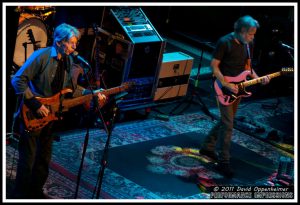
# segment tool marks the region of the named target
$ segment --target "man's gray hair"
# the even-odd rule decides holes
[[[55,28],[53,39],[53,44],[55,47],[56,43],[56,42],[69,41],[69,39],[73,37],[74,35],[78,40],[80,37],[80,33],[77,28],[74,27],[68,24],[64,23],[61,24]]]
[[[258,22],[258,21],[251,17],[252,16],[246,15],[247,16],[240,17],[234,24],[234,32],[236,33],[240,33],[244,27],[246,30],[247,31],[252,27],[260,28],[258,27],[260,26]]]

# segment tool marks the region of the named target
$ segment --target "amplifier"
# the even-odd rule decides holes
[[[136,107],[137,104],[144,104],[153,101],[153,97],[155,92],[159,71],[161,65],[163,53],[165,46],[165,41],[156,30],[141,8],[135,6],[131,7],[127,6],[121,6],[117,7],[113,6],[108,8],[105,13],[104,11],[102,29],[109,33],[108,40],[112,36],[115,36],[119,38],[117,42],[110,45],[110,39],[107,44],[108,50],[102,53],[105,58],[107,59],[105,65],[101,67],[107,66],[106,73],[111,75],[107,78],[108,84],[113,80],[115,85],[130,81],[136,83],[124,98],[120,104],[118,104],[121,109],[125,107]],[[123,41],[130,42],[124,44]]]
[[[117,25],[110,25],[117,32],[125,38],[135,44],[140,43],[159,42],[163,41],[163,40],[141,8],[137,7],[130,7],[124,6],[126,7],[115,7],[111,8],[111,17],[113,17],[113,21],[117,21]],[[109,22],[104,25],[109,24],[116,24],[108,20]]]
[[[162,62],[158,78],[157,85],[154,97],[154,101],[172,98],[180,96],[185,96],[188,88],[190,73],[192,69],[193,63],[193,58],[185,53],[179,52],[174,52],[172,53],[164,53]]]

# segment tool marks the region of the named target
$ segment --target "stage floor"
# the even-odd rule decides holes
[[[281,155],[293,159],[293,144],[284,143],[285,138],[293,138],[292,124],[293,120],[293,100],[288,97],[282,97],[276,110],[264,109],[262,105],[273,103],[277,99],[260,100],[243,103],[237,117],[237,126],[234,130],[232,148],[232,165],[236,173],[232,179],[225,178],[213,169],[211,159],[199,154],[200,145],[205,136],[216,122],[202,112],[199,106],[194,105],[183,113],[171,116],[163,120],[155,118],[156,112],[151,112],[147,119],[116,123],[112,133],[108,154],[108,165],[104,173],[100,198],[105,199],[210,199],[210,193],[204,188],[206,183],[217,185],[231,186],[235,185],[244,186],[259,186],[268,185],[273,179],[276,174]],[[86,130],[82,129],[75,129],[58,133],[60,140],[53,143],[53,155],[51,166],[50,175],[44,190],[51,196],[58,199],[73,199],[75,194],[78,172]],[[80,186],[77,199],[92,199],[97,195],[93,195],[100,167],[103,151],[107,136],[103,129],[99,128],[90,129],[89,141],[83,167]],[[17,154],[12,143],[6,146],[6,163],[7,197],[14,181],[17,158]],[[280,139],[272,140],[268,138],[271,132],[276,133]],[[219,111],[215,108],[208,109],[213,115],[217,116]]]

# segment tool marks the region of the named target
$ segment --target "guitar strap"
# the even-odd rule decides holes
[[[248,57],[245,65],[245,69],[247,70],[251,70],[251,75],[253,72],[251,64],[251,55],[250,48],[249,44],[246,44],[247,56]],[[234,41],[238,44],[242,44],[238,39],[238,38],[234,36]]]
[[[250,48],[249,44],[246,44],[247,54],[248,58],[246,64],[246,66],[245,66],[247,70],[251,70],[251,74],[253,74],[253,71],[251,63],[251,55]]]

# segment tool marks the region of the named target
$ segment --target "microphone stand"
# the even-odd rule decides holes
[[[193,86],[191,91],[191,95],[188,100],[186,100],[174,107],[169,114],[172,115],[174,114],[174,111],[178,109],[181,105],[183,103],[186,101],[187,101],[187,105],[178,113],[182,113],[183,112],[191,106],[191,104],[195,104],[201,106],[202,109],[204,113],[210,117],[213,121],[215,118],[210,112],[205,104],[201,98],[199,93],[196,91],[199,86],[200,71],[202,66],[203,54],[204,52],[202,47],[201,51],[200,56],[200,61],[198,66],[196,78]],[[199,100],[197,101],[194,100],[195,97]]]
[[[113,101],[112,110],[112,115],[111,119],[105,122],[108,132],[108,134],[102,157],[101,162],[101,166],[98,175],[97,182],[98,186],[97,190],[96,199],[98,199],[100,195],[101,187],[102,185],[105,168],[107,167],[108,163],[108,153],[110,142],[112,132],[114,125],[115,120],[119,109],[117,105],[117,97],[115,97],[111,100]],[[94,195],[96,190],[96,186],[93,193],[93,197]],[[111,103],[107,103],[108,106]]]
[[[76,199],[78,194],[80,179],[81,179],[81,175],[84,159],[89,138],[89,130],[90,122],[89,122],[87,126],[87,129],[85,137],[83,149],[82,154],[81,161],[78,173],[76,185],[76,189],[74,197]],[[99,106],[97,96],[94,96],[94,92],[89,80],[88,74],[85,71],[84,74],[88,84],[88,87],[93,97],[93,103],[95,108],[96,106],[96,110],[101,118],[104,125],[104,130],[105,128],[106,133],[108,133],[108,129],[105,122],[101,111]],[[88,112],[90,112],[89,117],[90,121],[91,120],[91,111]],[[91,68],[88,64],[89,69],[91,70]]]

